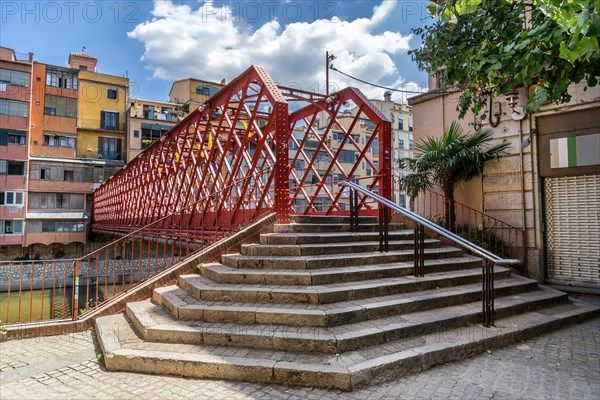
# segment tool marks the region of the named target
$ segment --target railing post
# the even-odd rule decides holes
[[[379,203],[379,252],[389,252],[389,232],[388,213],[388,209],[383,204]]]
[[[274,181],[275,185],[274,192],[274,207],[279,219],[279,223],[286,224],[290,222],[289,174],[290,176],[290,170],[288,154],[288,136],[289,131],[288,112],[288,104],[284,102],[278,102],[274,104],[275,122],[276,160],[275,159]]]
[[[425,238],[424,230],[424,226],[420,225],[421,224],[415,222],[414,235],[414,277],[424,277],[424,236]]]
[[[78,317],[78,307],[79,301],[78,303],[79,291],[79,259],[75,260],[73,276],[73,290],[72,313],[72,319],[77,321]]]
[[[483,289],[482,294],[482,323],[484,327],[488,327],[493,326],[494,322],[494,262],[489,260],[484,262],[482,268],[483,269],[482,280]]]
[[[350,229],[352,233],[358,232],[358,193],[355,189],[350,189]]]

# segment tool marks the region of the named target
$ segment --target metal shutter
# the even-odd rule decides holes
[[[547,261],[547,280],[557,283],[593,287],[600,287],[600,175],[576,176],[545,178],[545,202]]]

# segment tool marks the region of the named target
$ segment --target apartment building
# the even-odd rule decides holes
[[[28,142],[30,90],[32,63],[32,54],[24,55],[19,55],[11,49],[0,47],[0,250],[0,257],[7,255],[10,247],[22,247],[25,243],[25,230],[27,178]]]
[[[140,99],[130,99],[129,103],[129,107],[126,114],[127,138],[126,137],[127,149],[126,159],[128,162],[133,159],[152,143],[167,132],[187,115],[183,105],[174,103],[156,101]]]
[[[413,157],[413,129],[412,110],[410,106],[392,101],[390,91],[384,93],[384,99],[371,99],[370,102],[374,104],[392,123],[392,169],[394,180],[394,202],[404,207],[409,204],[405,189],[401,187],[400,180],[411,171],[400,168],[399,161],[404,158],[409,158]]]
[[[1,89],[0,127],[0,179],[2,183],[0,213],[2,219],[1,258],[8,259],[39,256],[49,258],[63,254],[81,254],[87,241],[88,217],[92,207],[91,192],[125,164],[122,145],[125,135],[124,113],[128,90],[128,79],[94,72],[97,59],[85,54],[70,54],[69,67],[47,64],[33,60],[32,54],[26,61],[18,60],[15,51],[3,48],[1,52]]]

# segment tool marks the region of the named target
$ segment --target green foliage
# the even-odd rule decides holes
[[[427,8],[434,18],[433,24],[413,30],[422,40],[422,46],[410,52],[420,68],[430,72],[443,71],[443,81],[442,89],[456,87],[463,90],[458,106],[462,117],[470,108],[476,115],[482,113],[488,96],[499,96],[517,87],[537,85],[533,96],[529,98],[526,107],[526,113],[536,112],[545,101],[559,103],[569,101],[571,97],[567,90],[570,84],[586,80],[588,86],[595,86],[600,75],[600,48],[598,43],[600,32],[599,0],[541,0],[527,1],[505,0],[449,0],[440,6],[433,3]]]
[[[398,161],[401,169],[410,169],[412,172],[403,178],[402,184],[407,188],[407,193],[412,201],[422,191],[436,185],[440,185],[448,202],[445,208],[446,221],[456,221],[454,206],[454,190],[458,183],[471,180],[483,172],[484,163],[496,157],[508,147],[509,143],[504,142],[493,146],[488,146],[494,132],[488,128],[466,135],[458,123],[453,122],[441,137],[434,138],[429,136],[414,146],[414,158],[404,158]]]
[[[474,133],[466,134],[458,123],[453,122],[441,137],[427,137],[421,142],[416,144],[414,148],[414,158],[404,158],[400,160],[400,167],[409,169],[413,172],[404,178],[408,194],[412,201],[420,191],[430,188],[436,184],[441,186],[445,192],[453,192],[457,183],[470,180],[481,174],[485,162],[494,158],[508,147],[510,143],[502,143],[494,146],[488,147],[494,133],[489,129],[483,129]]]

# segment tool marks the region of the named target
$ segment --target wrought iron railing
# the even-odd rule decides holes
[[[526,243],[525,231],[466,205],[455,200],[452,204],[444,195],[427,189],[420,192],[413,203],[414,212],[419,215],[486,249],[503,258],[517,258],[523,260],[526,265]],[[454,207],[454,212],[449,212],[448,207]],[[523,273],[525,271],[516,271]]]
[[[351,209],[351,228],[356,229],[360,208],[370,200],[375,202],[379,210],[380,222],[380,251],[388,251],[388,223],[391,216],[390,211],[398,213],[412,221],[414,225],[414,277],[424,277],[424,268],[425,228],[458,246],[483,259],[482,272],[482,323],[486,328],[494,324],[494,265],[511,266],[517,266],[522,264],[523,260],[515,259],[505,259],[487,250],[411,211],[406,209],[354,182],[348,182],[341,183],[350,189]]]
[[[74,259],[0,262],[0,319],[2,323],[29,322],[51,319],[77,319],[105,304],[113,298],[140,285],[144,282],[270,212],[271,207],[248,207],[239,211],[240,219],[222,218],[223,214],[230,215],[234,210],[215,210],[220,195],[228,191],[241,189],[249,181],[265,180],[270,174],[271,170],[264,170],[236,181],[216,193],[205,196],[190,204],[143,227],[121,227],[121,232],[124,236],[82,257]],[[208,210],[201,225],[189,224],[190,210],[195,207]],[[253,196],[251,190],[248,195]]]

